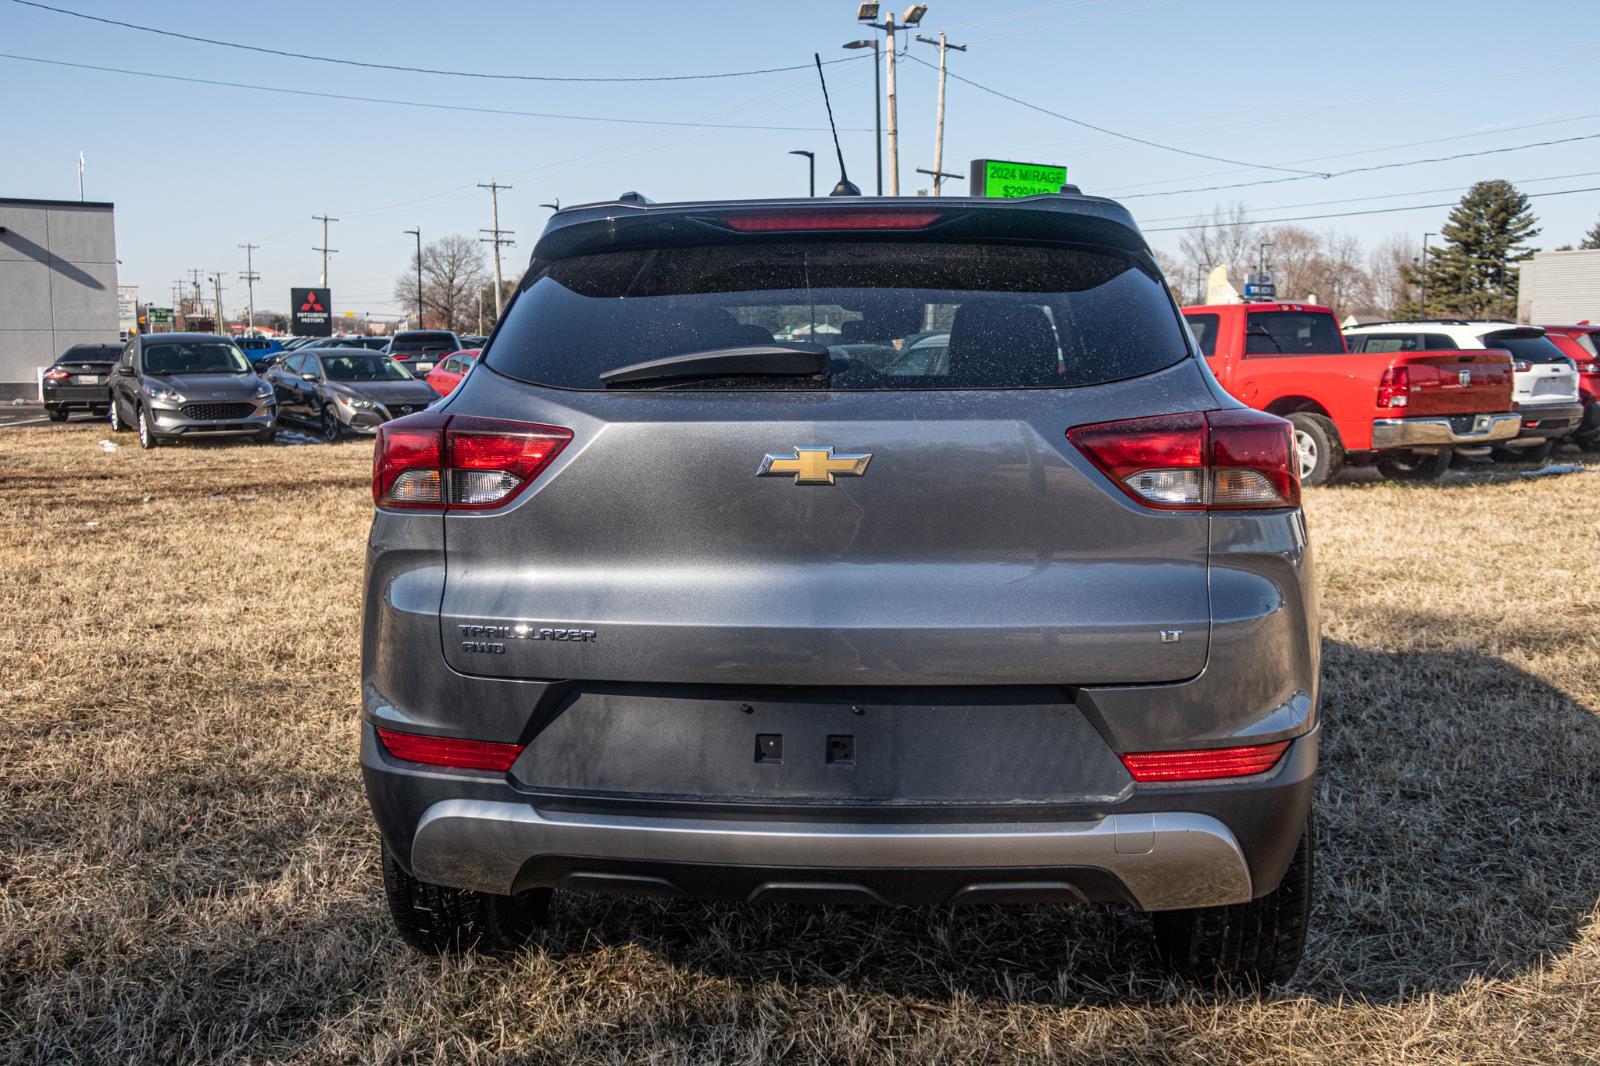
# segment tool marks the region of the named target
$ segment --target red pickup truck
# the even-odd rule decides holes
[[[1232,395],[1252,407],[1282,416],[1294,423],[1302,483],[1315,486],[1332,480],[1345,465],[1375,464],[1384,477],[1400,480],[1429,480],[1443,475],[1455,450],[1487,450],[1491,443],[1516,437],[1521,422],[1512,405],[1513,369],[1509,353],[1495,350],[1410,350],[1349,352],[1332,311],[1324,306],[1289,303],[1245,303],[1184,307],[1182,311],[1219,383]]]

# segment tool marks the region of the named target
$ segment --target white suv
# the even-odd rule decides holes
[[[1514,360],[1513,407],[1524,418],[1519,436],[1495,448],[1500,457],[1539,461],[1549,456],[1558,441],[1576,430],[1583,416],[1577,371],[1572,361],[1548,338],[1541,327],[1489,320],[1437,319],[1373,323],[1352,327],[1344,331],[1350,352],[1369,352],[1474,349],[1496,349],[1508,351]]]

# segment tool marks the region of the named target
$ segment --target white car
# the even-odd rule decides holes
[[[1493,320],[1437,319],[1373,323],[1355,326],[1344,331],[1351,352],[1367,352],[1476,349],[1508,350],[1514,361],[1513,407],[1523,418],[1520,435],[1495,448],[1500,457],[1539,461],[1548,457],[1557,443],[1578,428],[1583,415],[1578,374],[1572,360],[1545,336],[1543,328]]]

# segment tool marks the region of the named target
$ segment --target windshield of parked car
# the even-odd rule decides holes
[[[167,342],[149,345],[144,350],[143,357],[144,373],[156,375],[195,374],[234,374],[251,372],[251,364],[234,344],[217,341],[198,341],[194,342]]]
[[[501,327],[498,346],[484,357],[490,367],[513,378],[562,388],[597,389],[607,371],[676,355],[798,341],[827,347],[827,374],[797,379],[760,375],[674,383],[672,387],[884,389],[998,389],[1076,386],[1137,376],[1171,365],[1188,355],[1186,340],[1164,285],[1152,267],[1118,251],[1079,247],[839,240],[647,249],[593,254],[549,262],[530,276]]]
[[[1342,354],[1346,350],[1337,322],[1331,314],[1318,312],[1273,311],[1250,313],[1247,317],[1245,354]]]
[[[324,355],[320,357],[325,375],[329,380],[351,382],[416,380],[407,370],[386,356],[376,355]]]

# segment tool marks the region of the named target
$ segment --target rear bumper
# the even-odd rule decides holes
[[[1561,403],[1546,405],[1522,404],[1517,408],[1524,424],[1512,444],[1536,445],[1548,439],[1557,439],[1567,436],[1577,430],[1584,417],[1584,409],[1582,403]]]
[[[1505,441],[1517,436],[1522,418],[1518,413],[1501,413],[1451,417],[1447,416],[1374,420],[1373,426],[1373,446],[1375,450],[1481,444]]]
[[[370,723],[363,723],[363,769],[370,801],[391,850],[416,877],[434,883],[504,895],[544,886],[696,898],[909,904],[1046,900],[1129,903],[1150,911],[1241,903],[1276,888],[1304,824],[1317,757],[1317,733],[1299,737],[1273,772],[1237,781],[1137,787],[1120,803],[1076,810],[1012,803],[946,815],[936,808],[893,805],[705,804],[654,805],[639,798],[596,799],[532,794],[499,775],[435,769],[396,761],[378,746]]]
[[[43,387],[43,402],[48,406],[64,409],[75,407],[102,407],[109,405],[110,391],[110,384],[96,385],[56,385],[46,381]]]

